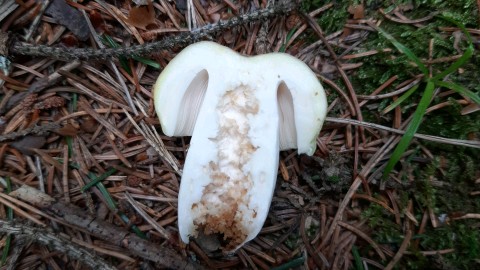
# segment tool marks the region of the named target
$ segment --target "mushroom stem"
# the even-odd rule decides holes
[[[327,105],[324,91],[314,73],[302,62],[286,54],[277,53],[252,57],[244,57],[227,48],[211,42],[200,42],[188,47],[172,60],[159,77],[154,87],[154,102],[164,133],[170,136],[192,136],[183,171],[178,200],[178,222],[181,239],[187,244],[191,237],[200,239],[211,236],[218,236],[223,252],[233,252],[259,233],[266,219],[275,187],[278,169],[279,151],[297,148],[299,153],[313,155],[316,145],[316,139],[325,118]]]
[[[260,90],[241,84],[231,90],[227,90],[224,95],[219,98],[214,115],[202,114],[197,120],[197,125],[208,122],[217,122],[216,135],[212,137],[201,135],[206,135],[200,127],[198,134],[194,131],[184,168],[182,180],[182,187],[179,194],[179,213],[178,218],[179,224],[189,225],[179,227],[182,240],[189,242],[184,236],[197,236],[199,232],[205,235],[222,235],[223,251],[233,251],[245,242],[252,239],[260,230],[266,217],[275,185],[278,165],[279,142],[278,137],[278,117],[269,118],[265,115],[278,115],[277,106],[269,106],[268,110],[259,110],[260,102],[253,93]],[[205,143],[212,143],[214,151],[205,152]],[[257,138],[270,138],[268,146],[264,143],[259,144]],[[272,100],[275,100],[276,91],[272,91]],[[203,161],[208,155],[208,162]],[[196,194],[201,191],[200,197]],[[194,198],[200,198],[197,202]]]

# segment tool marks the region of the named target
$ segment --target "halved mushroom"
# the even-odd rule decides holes
[[[327,104],[324,90],[313,72],[301,61],[287,54],[275,53],[250,57],[245,57],[227,48],[212,42],[199,42],[186,48],[173,59],[160,75],[154,87],[154,103],[164,133],[169,136],[192,136],[182,175],[178,201],[178,223],[181,239],[187,244],[190,238],[206,235],[219,235],[224,252],[232,252],[256,236],[261,229],[267,216],[274,190],[278,171],[279,151],[296,148],[298,153],[313,154],[316,147],[316,140],[326,115]]]

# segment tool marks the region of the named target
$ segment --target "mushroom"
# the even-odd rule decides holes
[[[298,149],[298,153],[313,154],[316,147],[316,140],[326,115],[327,105],[325,93],[314,73],[301,61],[287,54],[274,53],[250,57],[242,56],[228,48],[212,42],[204,41],[189,46],[177,55],[165,68],[154,85],[154,103],[164,134],[168,136],[192,136],[182,174],[178,200],[178,224],[180,237],[186,244],[192,238],[212,236],[217,238],[224,252],[233,252],[257,235],[265,222],[273,195],[277,176],[280,150]]]

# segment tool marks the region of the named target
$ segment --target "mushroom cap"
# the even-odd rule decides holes
[[[228,48],[210,41],[203,41],[191,45],[182,50],[167,66],[160,75],[153,88],[154,105],[162,127],[164,134],[168,136],[192,136],[201,105],[206,102],[205,97],[207,90],[217,83],[247,82],[255,84],[255,80],[264,80],[265,84],[273,85],[272,89],[277,91],[277,99],[280,112],[280,150],[298,149],[298,153],[313,154],[316,147],[316,140],[326,115],[327,109],[326,95],[316,76],[305,63],[285,53],[273,53],[249,57],[243,56]]]
[[[259,233],[267,216],[276,182],[278,168],[279,150],[298,148],[299,153],[313,154],[316,146],[316,140],[325,116],[327,107],[325,93],[314,73],[302,62],[287,54],[277,53],[252,57],[246,57],[213,42],[200,42],[186,48],[173,59],[159,77],[154,87],[154,103],[164,133],[169,136],[192,136],[181,180],[178,202],[178,216],[179,232],[183,241],[188,243],[190,237],[202,237],[202,232],[206,235],[220,235],[226,243],[225,250],[234,251]]]

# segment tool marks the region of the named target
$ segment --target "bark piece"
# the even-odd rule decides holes
[[[54,200],[53,198],[45,199],[48,195],[30,186],[25,185],[10,193],[10,195],[19,199],[30,203],[49,213],[56,218],[62,220],[62,222],[70,226],[89,233],[93,236],[125,248],[132,254],[156,263],[170,269],[185,269],[183,270],[205,269],[203,267],[187,260],[179,255],[171,248],[164,246],[160,246],[145,239],[139,237],[126,230],[87,214],[85,210],[72,204]],[[41,196],[42,200],[34,199]]]
[[[65,0],[53,0],[51,4],[47,8],[44,13],[56,19],[58,23],[66,27],[76,36],[82,41],[86,41],[89,36],[89,29],[87,23],[81,13],[76,9],[66,3]]]

